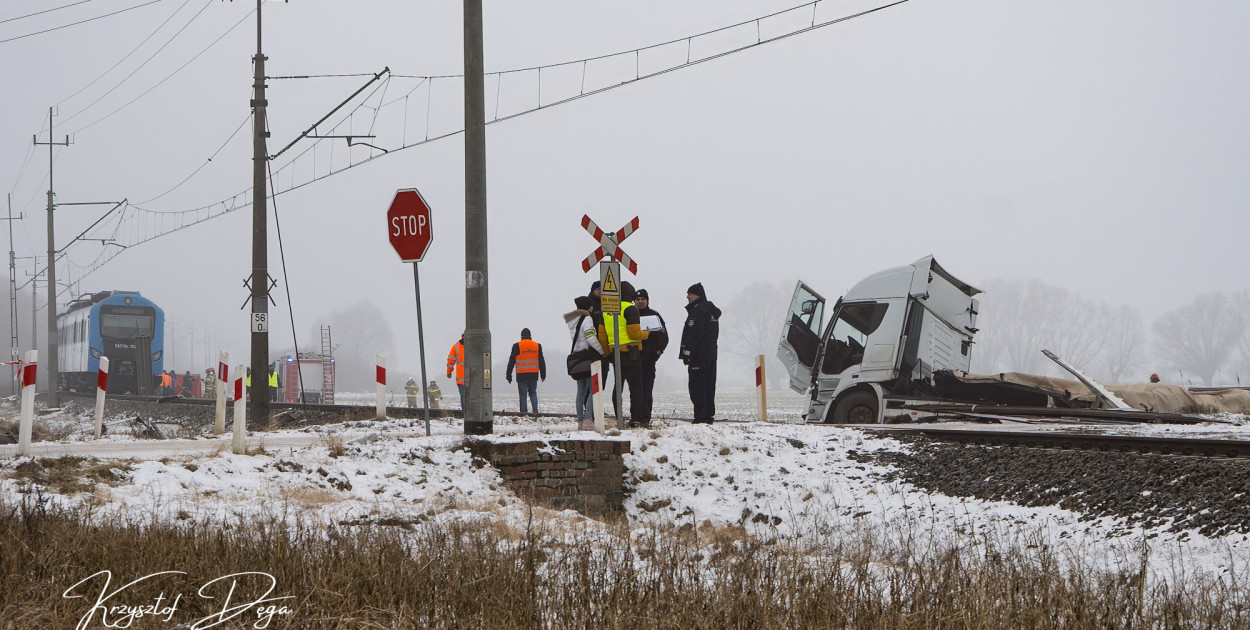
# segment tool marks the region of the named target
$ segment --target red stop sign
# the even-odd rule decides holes
[[[387,214],[387,224],[389,240],[397,253],[404,262],[421,262],[432,240],[431,212],[428,205],[416,189],[404,189],[397,192]]]

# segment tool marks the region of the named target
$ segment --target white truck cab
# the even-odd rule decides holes
[[[777,352],[789,375],[790,385],[796,391],[809,394],[805,418],[806,422],[871,423],[882,421],[888,398],[926,398],[934,393],[933,373],[940,371],[968,371],[976,324],[979,290],[951,276],[931,255],[908,265],[879,272],[856,283],[833,307],[828,326],[824,323],[826,300],[801,281],[795,288]]]

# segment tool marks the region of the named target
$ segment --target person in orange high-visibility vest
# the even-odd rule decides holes
[[[534,415],[538,413],[537,383],[540,379],[545,381],[546,367],[541,345],[531,339],[531,331],[525,327],[521,332],[521,340],[513,345],[506,371],[506,380],[511,383],[513,371],[515,367],[519,396],[519,409],[521,414],[527,414],[527,396],[532,405]]]
[[[447,359],[446,377],[451,378],[454,369],[456,383],[459,390],[461,409],[464,410],[464,395],[465,391],[464,376],[464,341],[463,336],[452,346]]]

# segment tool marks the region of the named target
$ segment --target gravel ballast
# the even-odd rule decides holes
[[[1250,462],[1229,459],[957,445],[916,438],[910,452],[881,452],[859,457],[894,466],[896,471],[883,475],[885,481],[901,481],[950,496],[1007,501],[1026,506],[1055,506],[1082,514],[1087,520],[1108,517],[1123,519],[1124,527],[1159,528],[1174,532],[1193,530],[1210,537],[1250,533],[1250,503],[1245,495],[1250,485]]]

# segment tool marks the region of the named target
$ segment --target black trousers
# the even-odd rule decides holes
[[[700,356],[697,361],[688,364],[689,386],[689,391],[694,410],[694,421],[711,421],[715,414],[715,407],[714,403],[716,384],[716,357],[714,353],[709,356]]]
[[[629,418],[631,423],[645,422],[649,424],[649,417],[645,417],[645,412],[642,405],[644,396],[642,392],[643,376],[643,368],[642,363],[635,351],[621,354],[621,368],[617,378],[623,379],[622,394],[628,386],[630,398]],[[612,391],[613,399],[614,414],[622,404],[615,394],[616,390],[615,380]]]
[[[642,378],[640,390],[642,401],[642,407],[640,421],[647,424],[651,422],[653,410],[653,392],[656,374],[656,362],[644,359],[642,362]]]

